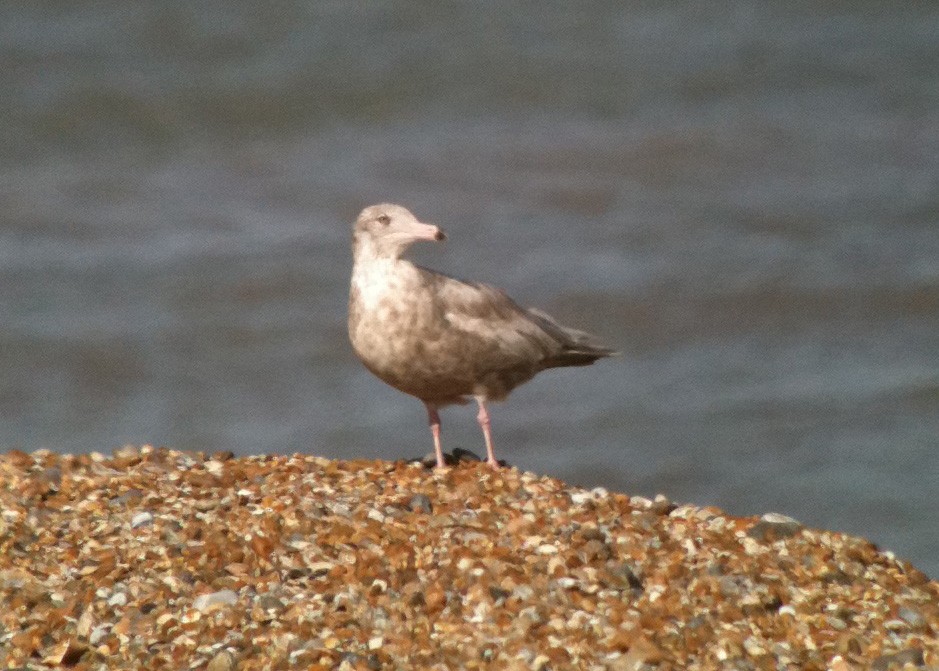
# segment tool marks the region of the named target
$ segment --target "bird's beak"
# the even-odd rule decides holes
[[[417,223],[414,227],[413,233],[416,239],[420,240],[437,241],[441,241],[447,239],[445,234],[437,225],[422,223]]]

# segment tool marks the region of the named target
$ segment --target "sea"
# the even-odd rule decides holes
[[[497,455],[520,468],[583,486],[724,509],[735,516],[780,512],[811,526],[865,537],[939,578],[939,5],[932,3],[730,1],[479,3],[407,1],[68,3],[38,1],[0,4],[0,450],[108,451],[128,443],[237,454],[313,454],[342,459],[408,459],[432,451],[422,404],[374,379],[354,357],[346,336],[351,223],[363,206],[396,202],[447,231],[447,243],[416,246],[412,257],[422,265],[503,288],[518,301],[594,334],[623,354],[592,366],[544,372],[491,410]],[[485,453],[472,405],[443,410],[443,446]]]

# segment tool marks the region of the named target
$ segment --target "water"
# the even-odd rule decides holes
[[[625,356],[593,367],[547,372],[492,409],[497,451],[513,464],[580,484],[722,507],[735,514],[788,513],[811,525],[864,535],[939,576],[939,41],[939,8],[836,3],[766,5],[753,0],[708,14],[695,3],[528,5],[496,13],[465,4],[279,2],[274,11],[243,2],[210,9],[177,2],[154,5],[9,3],[0,10],[0,411],[0,447],[78,452],[146,442],[190,449],[396,459],[427,453],[431,444],[421,405],[374,380],[353,357],[344,335],[350,223],[362,206],[383,200],[398,201],[448,231],[449,242],[415,250],[420,262],[462,276],[489,281],[622,349]],[[482,448],[471,408],[443,412],[445,447]]]

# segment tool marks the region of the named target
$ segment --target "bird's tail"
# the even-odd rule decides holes
[[[620,355],[618,351],[600,344],[595,337],[588,333],[560,325],[548,315],[536,309],[529,309],[528,313],[535,321],[561,345],[561,350],[547,359],[544,363],[546,368],[589,365],[602,358]]]

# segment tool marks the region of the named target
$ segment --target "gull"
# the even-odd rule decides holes
[[[364,208],[354,224],[352,241],[353,257],[348,316],[348,333],[354,351],[367,369],[387,384],[424,402],[432,434],[437,468],[446,466],[440,438],[439,408],[453,404],[465,404],[475,398],[479,409],[477,418],[484,436],[488,464],[497,470],[487,402],[504,400],[513,389],[548,368],[587,365],[617,352],[598,343],[592,335],[563,326],[542,311],[520,307],[501,290],[483,283],[467,282],[417,265],[401,257],[415,241],[444,241],[445,234],[438,226],[421,222],[405,207],[385,203]]]

